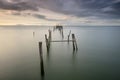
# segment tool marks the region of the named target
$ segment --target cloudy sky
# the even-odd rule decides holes
[[[0,0],[0,25],[14,25],[18,24],[33,25],[53,25],[58,24],[75,25],[120,25],[120,0]]]

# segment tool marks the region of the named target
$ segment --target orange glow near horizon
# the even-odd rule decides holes
[[[41,9],[41,10],[37,12],[29,11],[25,11],[19,12],[11,10],[1,10],[0,8],[0,25],[19,25],[17,24],[26,25],[53,25],[57,24],[70,25],[109,25],[107,24],[112,25],[120,25],[119,20],[113,21],[115,22],[110,21],[110,22],[106,20],[105,22],[105,20],[89,19],[90,18],[77,17],[70,15],[66,15],[50,11],[51,10]],[[17,12],[19,14],[17,14],[13,15],[15,14],[12,14]],[[34,14],[36,14],[39,16],[34,16]],[[31,15],[28,15],[29,14]]]
[[[58,19],[64,20],[68,18],[64,15],[58,14],[50,11],[42,10],[42,12],[35,12],[40,15],[44,15],[48,20],[43,19],[41,18],[37,18],[33,16],[29,15],[26,16],[22,15],[14,15],[11,13],[15,11],[7,10],[0,10],[0,25],[15,25],[19,24],[26,25],[48,25],[52,24],[50,25],[56,24],[61,22],[57,21],[48,21],[50,18],[50,20],[53,19],[53,20]],[[27,12],[23,12],[23,14],[28,12],[29,13],[33,14],[31,13],[35,14],[34,13],[30,11],[25,11]]]

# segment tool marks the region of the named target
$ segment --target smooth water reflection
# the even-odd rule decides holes
[[[22,26],[22,27],[17,26],[15,27],[0,27],[0,80],[41,80],[40,69],[40,62],[39,55],[38,42],[41,41],[43,42],[43,54],[45,70],[45,80],[97,80],[119,80],[120,78],[119,76],[120,72],[120,35],[119,37],[120,31],[120,27],[64,27],[64,39],[67,39],[67,35],[68,35],[70,30],[74,33],[75,33],[77,40],[79,50],[77,52],[73,52],[72,45],[72,43],[61,43],[63,42],[55,43],[51,43],[51,47],[49,53],[47,53],[44,35],[49,33],[48,32],[48,28],[52,29],[52,27],[37,27],[33,26],[29,27]],[[52,35],[52,39],[54,40],[58,40],[58,39],[62,40],[62,38],[58,31],[54,31]],[[34,36],[33,34],[34,31]]]

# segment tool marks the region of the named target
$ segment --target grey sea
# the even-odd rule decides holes
[[[0,29],[0,80],[42,80],[40,66],[40,62],[39,49],[38,42],[42,42],[43,57],[44,65],[44,69],[45,73],[44,80],[120,80],[120,26],[82,26],[68,27],[64,27],[63,34],[64,32],[64,40],[67,40],[70,29],[72,33],[74,33],[76,38],[78,47],[78,51],[73,52],[73,49],[72,42],[52,42],[51,45],[50,49],[49,54],[47,52],[45,40],[45,34],[49,35],[48,34],[48,29],[52,29],[52,40],[62,40],[62,38],[58,30],[54,31],[53,32],[53,27],[41,26],[27,26],[20,25],[16,26],[1,26]],[[71,40],[71,35],[70,38]]]

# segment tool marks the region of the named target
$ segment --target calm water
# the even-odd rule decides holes
[[[58,42],[60,43],[51,43],[50,53],[48,55],[46,51],[46,46],[44,36],[46,34],[48,34],[48,28],[52,29],[52,27],[37,27],[33,26],[29,27],[21,26],[11,27],[13,26],[6,27],[2,27],[1,25],[0,30],[0,80],[41,80],[40,69],[40,59],[39,55],[38,42],[41,41],[43,42],[43,53],[45,72],[45,80],[120,80],[120,27],[64,27],[64,39],[67,39],[67,36],[70,30],[76,35],[78,47],[79,49],[77,52],[73,53],[72,43]],[[62,38],[58,31],[54,31],[53,33],[52,31],[52,39],[55,40],[62,40]],[[33,32],[35,32],[34,36]]]

